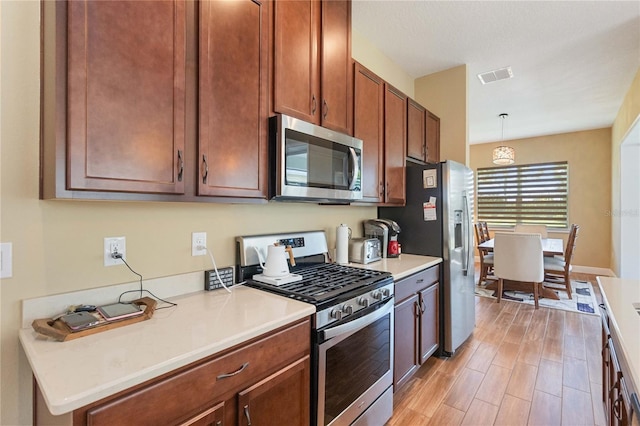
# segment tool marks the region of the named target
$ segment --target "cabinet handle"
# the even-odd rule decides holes
[[[316,115],[315,114],[317,107],[317,103],[315,95],[312,95],[312,115]]]
[[[177,176],[178,181],[182,181],[183,177],[184,166],[184,162],[182,150],[178,150],[177,154],[178,158],[178,178]]]
[[[251,426],[251,421],[250,416],[249,407],[250,406],[246,405],[244,407],[244,414],[247,420],[247,426]]]
[[[222,426],[222,421],[218,420],[216,423],[216,426]]]
[[[217,380],[219,380],[231,377],[236,375],[242,372],[249,364],[249,362],[245,362],[239,369],[231,373],[227,373],[223,374],[217,376]]]
[[[203,167],[204,167],[202,183],[205,184],[206,184],[208,175],[208,170],[209,172],[208,166],[207,159],[206,155],[203,155]]]
[[[419,302],[417,301],[415,302],[414,303],[414,316],[417,317],[419,316],[420,306]]]
[[[384,195],[385,187],[383,182],[379,182],[379,189],[380,187],[379,194],[379,195],[383,202],[384,200]]]
[[[426,306],[424,302],[424,300],[421,296],[420,301],[420,310],[422,314],[424,314],[426,310]]]
[[[425,279],[421,278],[416,281],[418,284],[419,284],[425,281],[423,280]]]
[[[328,105],[326,101],[327,100],[323,100],[323,117],[325,120],[328,114]]]

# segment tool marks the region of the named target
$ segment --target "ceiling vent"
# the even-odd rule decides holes
[[[510,66],[505,68],[503,68],[478,74],[478,77],[483,84],[494,82],[500,80],[508,79],[513,77],[513,73]]]

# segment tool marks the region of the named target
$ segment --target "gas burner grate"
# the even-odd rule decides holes
[[[278,286],[260,284],[260,287],[267,288],[282,294],[298,298],[311,303],[319,303],[333,298],[345,293],[361,287],[365,287],[389,276],[388,272],[373,271],[341,265],[324,263],[296,268],[293,272],[302,275],[303,280]]]

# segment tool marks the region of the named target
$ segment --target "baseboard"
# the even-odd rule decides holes
[[[572,272],[580,273],[584,273],[602,276],[616,277],[614,273],[611,269],[607,268],[594,267],[577,265],[573,264],[572,267]]]
[[[572,272],[580,273],[584,273],[602,276],[614,277],[616,276],[612,270],[608,268],[604,268],[588,266],[577,265],[573,264],[572,267]],[[475,263],[480,263],[480,259],[479,256],[475,256],[474,259]]]

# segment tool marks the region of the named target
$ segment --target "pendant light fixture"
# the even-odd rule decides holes
[[[515,152],[514,148],[504,145],[496,147],[493,151],[493,163],[499,165],[512,165],[515,161]],[[504,139],[504,120],[509,116],[505,113],[498,114],[502,121],[502,126],[501,141],[505,140]]]

